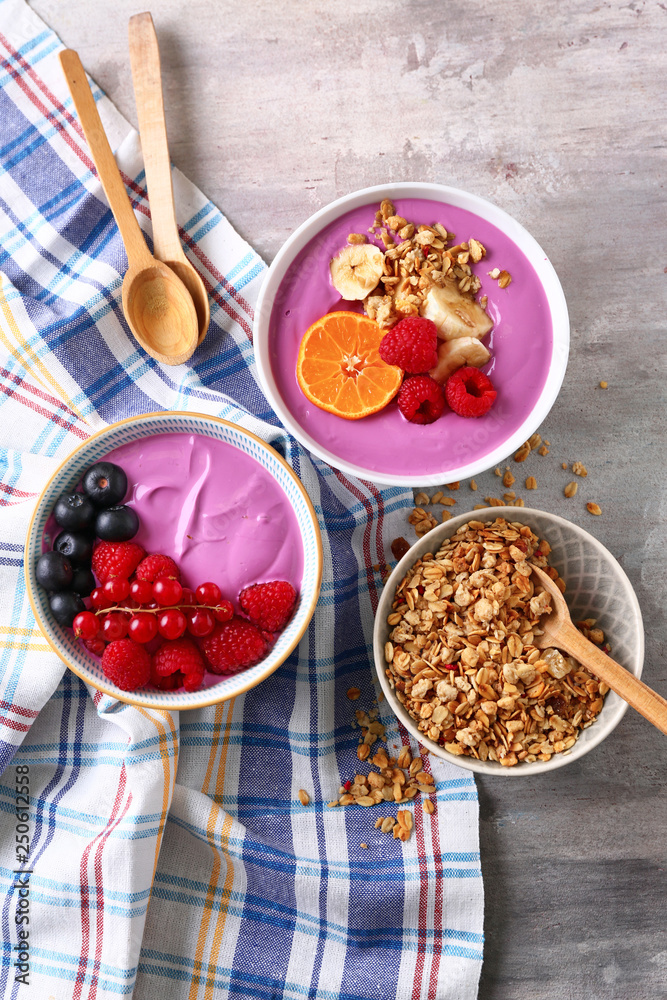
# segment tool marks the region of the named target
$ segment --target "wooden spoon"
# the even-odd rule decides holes
[[[163,100],[159,47],[151,14],[146,12],[131,16],[129,23],[129,45],[133,82],[152,218],[155,256],[168,265],[188,288],[196,309],[199,327],[199,344],[205,337],[210,321],[209,299],[202,278],[184,254],[178,231],[176,220]]]
[[[145,351],[159,361],[169,365],[181,364],[191,356],[198,343],[198,323],[194,304],[186,287],[171,269],[151,255],[135,216],[98,113],[84,70],[77,53],[71,49],[60,52],[60,60],[97,172],[120,232],[128,257],[128,269],[123,279],[122,290],[123,311],[132,332]]]
[[[549,615],[540,619],[539,627],[544,630],[543,634],[534,636],[534,645],[540,648],[555,647],[566,652],[594,674],[663,733],[667,734],[667,701],[615,661],[582,635],[572,622],[568,608],[560,590],[545,572],[536,566],[532,566],[532,572],[552,598],[553,610]]]

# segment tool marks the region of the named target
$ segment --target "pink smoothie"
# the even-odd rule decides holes
[[[329,262],[345,245],[350,232],[366,233],[379,206],[375,202],[349,212],[328,226],[302,250],[286,273],[273,305],[269,334],[272,371],[282,399],[297,422],[323,447],[344,461],[389,475],[433,475],[453,469],[489,454],[518,429],[534,406],[545,383],[552,354],[552,325],[546,296],[536,273],[522,251],[497,227],[466,210],[423,199],[395,199],[397,214],[416,224],[442,223],[461,242],[473,237],[481,241],[488,254],[473,270],[483,280],[480,295],[488,295],[487,310],[495,325],[484,342],[493,357],[483,370],[490,376],[499,395],[492,409],[482,418],[464,419],[449,411],[431,425],[413,425],[402,417],[395,402],[375,415],[351,422],[316,408],[303,394],[296,379],[296,361],[302,336],[313,322],[328,312],[361,307],[342,300],[330,281]],[[486,273],[496,267],[509,271],[513,282],[503,290]]]
[[[134,539],[148,551],[170,555],[180,567],[183,584],[194,588],[201,583],[211,581],[219,584],[224,596],[238,605],[237,598],[240,590],[254,583],[286,579],[299,591],[303,573],[303,546],[296,516],[280,486],[258,462],[230,444],[208,437],[184,433],[169,433],[141,439],[113,450],[104,458],[121,466],[128,477],[129,489],[125,503],[135,509],[140,519],[140,530]]]

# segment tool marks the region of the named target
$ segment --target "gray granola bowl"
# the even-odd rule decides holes
[[[588,532],[556,515],[530,508],[494,507],[459,515],[433,529],[414,544],[393,570],[383,589],[376,614],[374,632],[374,657],[378,675],[386,700],[399,721],[409,733],[433,754],[468,770],[483,774],[510,777],[525,777],[551,771],[582,757],[605,739],[619,723],[629,706],[611,690],[595,723],[583,731],[569,751],[553,755],[549,761],[521,762],[513,767],[504,767],[493,761],[484,762],[471,757],[453,755],[418,730],[415,721],[399,701],[386,676],[384,650],[391,628],[387,623],[396,588],[412,565],[427,552],[435,553],[443,542],[470,520],[492,522],[498,517],[528,525],[539,537],[547,540],[552,548],[549,560],[567,584],[566,598],[573,619],[596,618],[611,646],[614,659],[636,676],[641,677],[644,655],[644,632],[641,611],[630,581],[611,553]]]

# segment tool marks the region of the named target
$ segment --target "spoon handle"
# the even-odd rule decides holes
[[[591,671],[645,718],[665,734],[667,734],[667,701],[583,636],[574,626],[569,625],[559,628],[554,644],[563,649]]]
[[[163,98],[159,47],[151,14],[147,12],[132,16],[129,21],[129,44],[131,67],[147,185],[150,199],[155,256],[162,261],[180,260],[184,256],[177,228]]]
[[[150,266],[153,261],[134,213],[124,184],[97,110],[96,104],[79,57],[76,51],[68,49],[60,52],[60,62],[87,142],[101,183],[121,234],[130,265],[139,268]]]

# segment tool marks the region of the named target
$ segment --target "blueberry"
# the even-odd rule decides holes
[[[127,476],[121,467],[109,462],[100,462],[88,469],[83,478],[83,489],[97,508],[106,508],[120,503],[124,497],[127,490]]]
[[[139,529],[139,519],[136,513],[131,507],[122,506],[114,506],[100,512],[97,517],[95,525],[96,535],[101,539],[107,541],[125,541],[134,537]]]
[[[60,551],[44,552],[38,560],[36,568],[36,575],[38,583],[48,591],[58,591],[67,589],[72,585],[73,572],[71,563]]]
[[[93,542],[91,537],[86,534],[66,531],[59,534],[54,543],[54,550],[67,557],[70,562],[73,566],[79,566],[90,567],[92,558]]]
[[[74,619],[78,614],[86,610],[84,603],[79,595],[70,591],[54,593],[49,600],[51,611],[54,617],[59,624],[66,627],[71,627]]]
[[[82,597],[88,597],[96,586],[95,578],[90,570],[84,567],[78,567],[74,569],[71,590]]]
[[[61,495],[54,506],[54,517],[59,526],[68,530],[79,531],[93,528],[97,511],[92,502],[84,493],[75,492]]]

